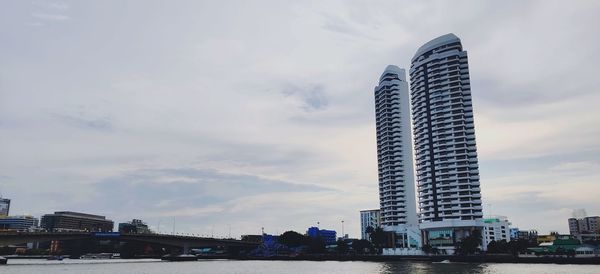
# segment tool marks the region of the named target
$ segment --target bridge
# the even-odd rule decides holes
[[[186,254],[190,248],[217,247],[241,247],[250,248],[258,246],[258,243],[229,239],[221,239],[190,236],[162,234],[134,234],[114,232],[0,232],[0,246],[32,242],[65,241],[90,239],[111,240],[127,242],[135,242],[161,245],[181,248]]]

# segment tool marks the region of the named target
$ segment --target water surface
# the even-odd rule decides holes
[[[507,264],[441,263],[419,262],[347,262],[327,261],[323,262],[301,261],[244,261],[222,260],[206,260],[194,262],[166,262],[152,259],[144,260],[129,260],[123,259],[101,260],[71,260],[55,261],[20,259],[12,259],[8,261],[8,265],[0,266],[0,273],[13,274],[57,273],[74,274],[85,273],[89,274],[110,273],[125,273],[154,274],[171,273],[175,274],[184,273],[264,273],[268,274],[283,273],[379,273],[383,274],[392,273],[494,273],[589,273],[600,274],[600,265],[566,265],[544,264]]]

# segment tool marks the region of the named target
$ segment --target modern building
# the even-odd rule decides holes
[[[398,241],[396,247],[408,248],[415,244],[418,248],[421,242],[416,209],[414,170],[412,147],[412,135],[410,119],[410,102],[405,70],[393,65],[388,65],[380,77],[378,86],[374,88],[376,119],[379,190],[381,227],[386,231],[394,232]]]
[[[485,242],[489,243],[492,241],[498,242],[504,240],[508,243],[511,239],[511,233],[510,226],[511,224],[505,216],[491,216],[483,219],[484,227],[482,235],[485,239]]]
[[[309,227],[307,231],[307,235],[312,238],[316,238],[320,237],[324,241],[326,245],[332,245],[336,244],[337,238],[336,231],[334,230],[319,229],[318,227]]]
[[[118,231],[122,233],[141,234],[147,234],[152,233],[147,224],[141,220],[137,219],[133,219],[131,222],[121,223],[119,223],[118,227]]]
[[[519,230],[517,236],[518,234],[517,239],[524,240],[525,240],[531,243],[537,243],[538,233],[536,230],[528,230],[530,231],[524,230]]]
[[[370,227],[374,229],[381,226],[380,210],[378,209],[374,209],[376,210],[364,210],[360,211],[361,229],[361,239],[369,240],[369,236],[367,232],[366,232],[369,226]]]
[[[510,240],[515,240],[519,238],[519,228],[510,228],[509,230],[510,236]]]
[[[476,230],[482,231],[483,225],[483,217],[477,154],[467,52],[463,50],[461,40],[453,34],[445,34],[426,43],[418,49],[413,58],[410,70],[411,86],[411,98],[418,193],[420,214],[420,224],[424,243],[434,246],[446,253],[453,253],[455,245]],[[483,242],[482,249],[487,247]]]
[[[0,197],[0,217],[5,216],[9,216],[10,204],[11,199],[8,199]]]
[[[41,227],[49,231],[84,231],[105,232],[109,232],[113,230],[114,225],[113,221],[109,220],[104,216],[82,213],[67,211],[60,211],[53,214],[47,214],[41,217]]]
[[[574,218],[568,218],[569,230],[571,235],[576,236],[582,234],[600,234],[600,216],[593,216],[589,217],[585,217],[580,219]]]
[[[38,219],[34,217],[26,215],[21,216],[10,216],[0,217],[0,230],[26,231],[37,228],[39,223]]]

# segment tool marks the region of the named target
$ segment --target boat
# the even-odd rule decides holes
[[[170,255],[165,255],[161,257],[161,260],[170,261],[197,261],[198,259],[199,258],[195,255],[188,254],[176,255],[172,255],[168,254]]]
[[[55,255],[57,256],[51,256],[46,259],[49,260],[56,260],[61,261],[65,258],[64,257],[60,255]]]
[[[80,259],[112,259],[113,257],[113,253],[97,253],[95,254],[86,254],[81,256]]]

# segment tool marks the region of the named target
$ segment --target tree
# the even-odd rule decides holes
[[[365,233],[368,235],[369,239],[369,241],[373,242],[372,241],[371,236],[374,231],[374,228],[371,226],[367,226],[366,230],[365,228]]]
[[[432,246],[428,244],[424,245],[423,245],[421,249],[423,249],[421,250],[427,254],[433,253],[432,252]]]
[[[487,246],[487,252],[490,253],[499,253],[498,250],[498,245],[496,241],[494,240],[492,240]]]
[[[382,253],[382,248],[384,245],[386,241],[386,232],[380,227],[376,227],[370,235],[371,241],[378,251],[378,253]]]
[[[286,231],[278,239],[279,243],[283,244],[289,247],[296,247],[304,245],[306,245],[309,243],[309,239],[305,236],[297,232],[293,231]]]
[[[360,240],[353,240],[352,245],[353,250],[359,254],[364,254],[366,249],[370,251],[373,247],[372,243],[367,240],[362,239]]]
[[[336,249],[339,254],[344,254],[348,253],[349,247],[347,243],[342,239],[338,239],[336,243],[337,244],[337,248]]]
[[[464,238],[459,244],[458,248],[457,249],[457,253],[463,255],[473,254],[477,252],[479,249],[480,244],[481,246],[481,239],[482,241],[481,233],[478,229],[474,229],[469,236]]]
[[[516,257],[520,253],[526,252],[530,244],[528,240],[522,239],[516,239],[518,240],[513,240],[508,243],[507,246],[507,251],[514,255]]]
[[[507,240],[503,240],[499,241],[492,241],[488,244],[487,249],[487,253],[503,253],[501,254],[509,253],[512,251],[509,245],[506,241]]]
[[[309,246],[308,252],[311,253],[316,254],[320,254],[325,253],[325,241],[320,237],[308,237],[309,241],[308,248]]]

